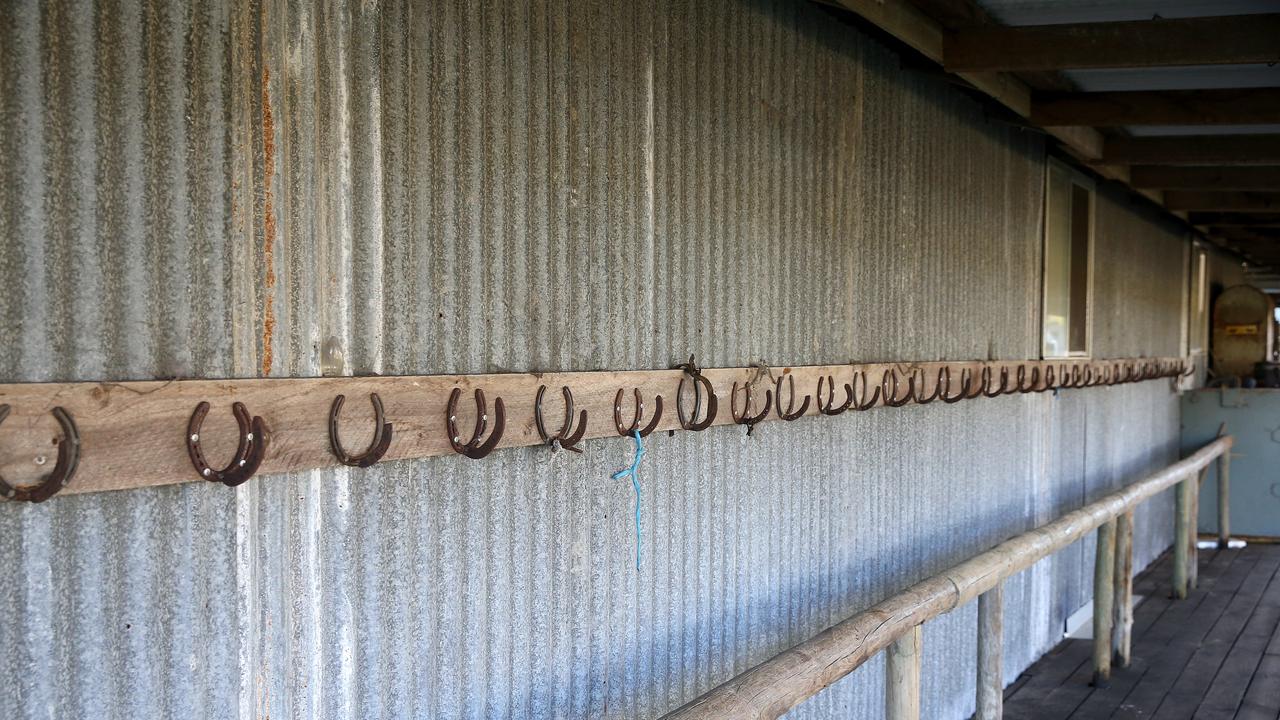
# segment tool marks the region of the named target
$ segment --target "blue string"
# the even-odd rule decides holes
[[[635,495],[635,520],[636,542],[636,570],[640,570],[641,554],[641,489],[638,477],[638,469],[645,452],[640,432],[635,430],[633,436],[635,443],[635,454],[632,464],[627,468],[616,472],[611,475],[612,479],[617,480],[627,476],[631,477]]]

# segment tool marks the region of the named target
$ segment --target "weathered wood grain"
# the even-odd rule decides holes
[[[113,490],[202,480],[189,462],[185,444],[187,422],[200,400],[213,405],[200,435],[209,463],[219,468],[233,457],[238,435],[231,413],[232,402],[243,402],[251,414],[263,417],[270,437],[260,475],[337,466],[329,446],[328,412],[336,394],[347,396],[338,432],[351,452],[361,453],[374,432],[368,394],[379,393],[394,433],[385,461],[455,454],[445,431],[445,405],[454,387],[464,392],[458,407],[459,430],[469,437],[475,415],[472,390],[484,389],[492,416],[494,399],[504,399],[507,426],[497,448],[543,444],[534,426],[533,407],[538,386],[548,386],[544,407],[552,433],[562,420],[561,386],[570,386],[577,407],[588,411],[586,439],[618,437],[613,416],[615,393],[625,390],[621,413],[628,423],[633,413],[633,388],[640,388],[648,416],[653,413],[655,396],[662,395],[665,407],[658,430],[679,429],[674,403],[681,370],[637,370],[633,371],[441,376],[364,377],[23,384],[0,385],[0,403],[10,405],[11,413],[0,427],[0,474],[15,486],[34,483],[53,466],[59,432],[50,412],[56,406],[68,410],[79,428],[81,451],[79,470],[62,494]],[[875,389],[886,373],[897,373],[905,395],[907,376],[915,373],[932,393],[940,368],[950,368],[954,392],[958,392],[962,375],[972,375],[975,389],[982,367],[990,367],[994,384],[1004,369],[1012,377],[1019,365],[1040,370],[1053,366],[1056,377],[1073,364],[1099,373],[1125,361],[1096,361],[1073,363],[1064,361],[883,363],[772,368],[764,378],[757,368],[721,368],[704,370],[720,401],[714,425],[732,425],[730,394],[732,385],[756,381],[756,397],[762,398],[771,378],[794,377],[798,402],[815,393],[819,377],[831,376],[837,384],[835,403],[844,402],[843,384],[852,382],[855,371],[864,372]],[[805,415],[819,416],[816,402],[811,401]],[[686,407],[693,406],[686,382]],[[777,414],[771,412],[765,421],[777,421]]]

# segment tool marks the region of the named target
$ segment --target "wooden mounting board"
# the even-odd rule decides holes
[[[469,438],[475,413],[474,388],[484,389],[491,414],[495,397],[504,399],[507,423],[498,448],[542,444],[532,416],[537,387],[548,386],[543,406],[549,432],[557,432],[563,419],[561,385],[571,388],[577,408],[588,410],[587,438],[618,437],[613,418],[615,392],[625,389],[621,415],[628,424],[634,412],[632,388],[641,389],[648,424],[655,394],[664,397],[664,411],[657,431],[680,429],[674,401],[682,370],[637,371],[470,375],[6,384],[0,386],[0,403],[11,405],[11,413],[0,427],[0,474],[14,486],[34,483],[55,465],[60,432],[50,412],[55,406],[68,410],[79,430],[81,446],[79,469],[61,494],[114,490],[201,480],[190,463],[185,443],[187,424],[196,405],[204,399],[212,406],[200,435],[205,453],[215,468],[231,461],[238,436],[230,405],[237,400],[265,421],[270,440],[259,475],[338,466],[329,446],[328,415],[335,395],[346,395],[339,431],[348,453],[361,454],[373,435],[373,411],[367,396],[378,392],[395,434],[383,461],[455,454],[444,431],[446,403],[455,386],[464,392],[457,410],[459,431]],[[906,375],[923,372],[929,395],[942,367],[951,368],[953,393],[959,392],[961,373],[972,373],[975,390],[983,367],[990,367],[993,385],[1005,368],[1012,383],[1019,365],[1041,370],[1053,365],[1057,377],[1070,366],[1092,366],[1094,372],[1135,362],[1181,363],[1179,358],[1145,358],[1124,360],[882,363],[770,368],[772,377],[794,376],[798,409],[805,395],[814,395],[819,377],[831,375],[837,383],[835,403],[844,402],[844,386],[861,370],[876,388],[887,371],[898,373],[901,393],[906,393]],[[734,382],[745,383],[761,374],[755,367],[704,369],[720,401],[714,426],[733,424],[729,392]],[[753,392],[757,409],[769,384],[760,380]],[[805,415],[819,415],[815,397]],[[779,420],[773,410],[764,422]],[[687,382],[685,398],[692,398]]]

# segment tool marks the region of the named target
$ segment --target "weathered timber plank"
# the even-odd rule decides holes
[[[1185,720],[1198,715],[1197,709],[1246,626],[1280,566],[1273,558],[1256,564],[1207,634],[1157,709],[1155,717],[1161,720]]]
[[[1134,652],[1152,659],[1150,668],[1116,713],[1115,718],[1151,718],[1162,705],[1220,616],[1231,603],[1240,586],[1244,584],[1258,563],[1256,558],[1239,558],[1218,578],[1211,590],[1195,592],[1195,596],[1202,598],[1201,602],[1182,618],[1170,617],[1174,622],[1161,633],[1152,632],[1135,646]]]
[[[679,428],[674,402],[682,372],[675,370],[446,376],[359,377],[12,384],[0,385],[0,401],[12,408],[0,431],[0,474],[15,486],[35,482],[49,467],[59,433],[50,412],[54,406],[66,408],[79,428],[81,455],[78,471],[63,493],[102,491],[200,480],[188,459],[185,441],[188,420],[199,401],[208,400],[212,406],[200,436],[211,465],[218,467],[231,459],[239,435],[230,411],[233,400],[243,402],[251,414],[264,418],[269,440],[260,474],[305,470],[338,465],[329,447],[328,414],[335,395],[346,395],[339,431],[346,446],[360,453],[373,434],[369,393],[379,393],[394,431],[385,461],[454,454],[445,430],[445,405],[454,387],[463,391],[457,410],[459,430],[469,438],[476,412],[472,390],[485,391],[492,428],[495,399],[502,397],[508,422],[497,448],[543,444],[534,426],[533,407],[538,386],[547,385],[544,409],[553,433],[563,416],[560,386],[570,386],[577,407],[588,411],[585,439],[617,437],[613,415],[615,392],[624,390],[621,414],[629,422],[633,411],[632,388],[640,388],[648,416],[652,415],[655,395],[662,395],[665,404],[659,431]],[[870,382],[868,398],[887,373],[897,375],[900,396],[908,392],[907,378],[914,373],[931,393],[943,367],[949,368],[956,393],[966,377],[976,387],[982,367],[989,367],[993,384],[1006,372],[1011,385],[1019,365],[1043,371],[1052,365],[1058,378],[1071,363],[1038,361],[887,363],[772,368],[771,376],[795,378],[796,406],[815,393],[819,377],[832,377],[837,383],[835,403],[844,402],[843,386],[861,371]],[[732,425],[730,391],[733,383],[744,384],[758,377],[756,368],[722,368],[703,371],[720,400],[714,425]],[[1118,366],[1120,361],[1090,361],[1091,373]],[[763,377],[753,393],[759,398],[770,383]],[[805,415],[818,416],[817,404],[811,401]],[[883,395],[874,404],[884,406]]]
[[[1280,624],[1280,575],[1273,576],[1271,584],[1234,644],[1206,692],[1196,713],[1234,715],[1240,707],[1252,679],[1259,667],[1268,645]]]

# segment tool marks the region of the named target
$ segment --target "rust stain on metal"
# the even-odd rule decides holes
[[[277,229],[274,208],[273,182],[275,173],[274,121],[271,106],[269,86],[270,75],[269,70],[264,64],[261,77],[262,87],[263,181],[264,198],[263,209],[264,238],[263,243],[264,282],[265,293],[264,300],[262,374],[270,375],[273,358],[272,339],[276,323],[274,312],[274,288],[276,284],[274,269],[274,246]]]

